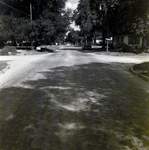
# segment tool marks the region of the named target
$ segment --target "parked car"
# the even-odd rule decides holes
[[[45,46],[40,46],[36,47],[36,50],[42,52],[46,51],[49,52],[54,52],[54,50],[50,49]]]

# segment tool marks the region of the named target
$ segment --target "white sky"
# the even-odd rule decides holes
[[[69,2],[74,3],[78,3],[79,0],[68,0]]]
[[[76,9],[76,8],[78,4],[78,1],[80,0],[68,0],[66,4],[66,8]]]
[[[77,8],[78,2],[80,0],[68,0],[66,4],[66,9],[70,8],[74,10]],[[75,24],[76,23],[72,22],[71,27],[75,29],[75,30],[79,30],[79,27],[75,26]]]

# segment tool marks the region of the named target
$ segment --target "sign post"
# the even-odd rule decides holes
[[[108,55],[109,49],[109,41],[112,41],[112,38],[106,38],[107,45],[106,48],[107,55]]]

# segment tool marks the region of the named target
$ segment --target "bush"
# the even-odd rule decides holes
[[[138,54],[144,51],[143,50],[142,48],[138,48],[138,46],[130,46],[124,43],[119,43],[115,45],[114,48],[116,51],[123,52],[129,52],[133,53]]]
[[[125,52],[131,52],[132,50],[132,48],[128,45],[124,43],[119,43],[115,45],[114,48],[116,51]]]
[[[136,46],[131,48],[131,52],[134,53],[138,54],[143,52],[143,49],[141,48],[139,48]]]
[[[130,46],[123,43],[122,48],[122,52],[130,52],[131,51],[131,47]]]
[[[16,47],[12,46],[5,46],[5,47],[1,49],[0,54],[1,55],[16,55],[17,54]]]

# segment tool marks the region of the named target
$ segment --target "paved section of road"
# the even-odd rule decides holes
[[[129,150],[127,149],[148,150],[149,148],[149,88],[148,83],[134,76],[129,72],[129,68],[135,63],[142,62],[136,58],[129,58],[122,57],[113,59],[113,57],[100,55],[81,53],[82,52],[68,51],[58,51],[52,54],[48,54],[38,55],[33,59],[29,56],[22,58],[22,61],[16,57],[10,60],[14,62],[9,64],[10,69],[14,67],[14,70],[9,69],[1,76],[4,80],[0,82],[1,89],[0,94],[0,149],[5,150],[56,150]],[[14,66],[20,61],[20,67],[16,68]],[[2,61],[6,60],[4,57]]]

